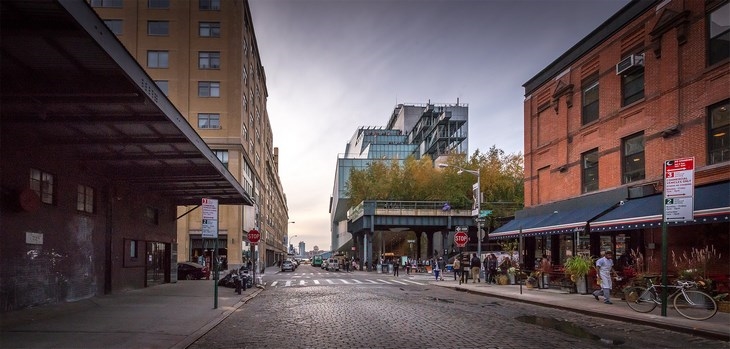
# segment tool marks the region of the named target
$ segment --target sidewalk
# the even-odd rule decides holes
[[[613,305],[604,304],[602,300],[597,302],[591,294],[586,295],[570,294],[563,291],[550,289],[529,289],[523,285],[521,294],[519,285],[488,285],[484,283],[463,283],[459,285],[458,281],[453,281],[453,275],[444,276],[444,281],[434,281],[432,274],[428,284],[479,294],[485,295],[548,307],[562,309],[599,317],[642,324],[719,340],[730,341],[730,314],[719,312],[712,318],[702,321],[690,320],[683,317],[670,307],[667,308],[667,317],[662,317],[660,305],[650,313],[640,313],[633,311],[622,299],[612,299]],[[415,279],[424,279],[418,273]]]
[[[214,288],[212,280],[182,281],[69,303],[38,307],[0,314],[0,348],[185,348],[209,331],[248,301],[260,293],[262,288],[249,288],[241,295],[237,295],[232,288],[218,287],[218,307],[214,310]],[[661,317],[659,308],[648,314],[635,313],[623,301],[617,300],[611,305],[596,302],[591,295],[569,294],[555,290],[523,289],[520,295],[519,285],[499,286],[480,283],[459,285],[450,274],[445,275],[445,281],[434,281],[431,274],[422,273],[407,275],[403,272],[399,277],[427,282],[432,285],[546,306],[608,318],[645,324],[717,339],[730,340],[730,314],[719,313],[709,320],[695,321],[683,318],[672,309],[668,309],[668,317]],[[263,275],[263,280],[277,272],[278,267],[268,267]]]
[[[235,293],[235,289],[218,286],[218,308],[214,309],[215,297],[214,280],[183,280],[173,283],[101,296],[75,302],[30,308],[0,314],[0,348],[185,348],[191,344],[260,292],[260,288],[249,288],[240,295]],[[277,272],[277,267],[266,268],[263,279]]]

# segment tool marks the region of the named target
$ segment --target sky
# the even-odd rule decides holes
[[[279,174],[288,205],[290,243],[296,247],[303,240],[309,252],[316,245],[321,250],[331,250],[329,204],[333,189],[337,157],[344,152],[346,144],[360,126],[385,126],[396,104],[454,103],[458,102],[469,105],[469,155],[476,150],[486,151],[493,145],[509,154],[523,152],[523,120],[524,84],[627,4],[629,0],[391,0],[249,0],[258,48],[265,71],[268,94],[267,108],[272,129],[274,146],[279,148]]]

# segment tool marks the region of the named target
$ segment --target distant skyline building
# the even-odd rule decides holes
[[[346,145],[344,153],[338,155],[333,191],[330,203],[332,251],[348,251],[352,237],[347,228],[347,212],[355,203],[350,202],[345,189],[350,173],[354,169],[364,169],[371,163],[378,161],[403,161],[410,156],[419,159],[429,155],[435,163],[445,162],[445,157],[451,153],[468,153],[468,105],[457,100],[456,104],[438,104],[429,102],[424,104],[399,104],[394,108],[386,127],[359,127]]]
[[[298,256],[300,257],[304,257],[305,255],[305,251],[306,251],[305,247],[305,243],[304,241],[300,241],[298,245],[299,249],[298,250]]]

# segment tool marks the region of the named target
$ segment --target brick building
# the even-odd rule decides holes
[[[729,252],[730,181],[730,22],[730,6],[727,1],[667,1],[632,1],[523,85],[525,89],[524,114],[525,144],[525,209],[516,213],[515,219],[495,231],[491,238],[525,237],[527,262],[546,253],[555,265],[576,254],[600,255],[603,251],[612,250],[617,257],[634,252],[643,254],[651,271],[656,271],[660,257],[665,160],[694,158],[694,217],[668,224],[668,249],[679,255],[684,251],[712,246],[721,254],[722,263],[710,267],[710,273],[726,278]]]

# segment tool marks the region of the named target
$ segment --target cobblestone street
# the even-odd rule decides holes
[[[467,293],[429,285],[382,285],[353,283],[348,285],[268,288],[197,341],[189,348],[476,348],[603,348],[610,346],[625,348],[729,348],[728,343],[701,338],[646,326],[597,318],[570,312]],[[365,279],[375,277],[363,273]]]

